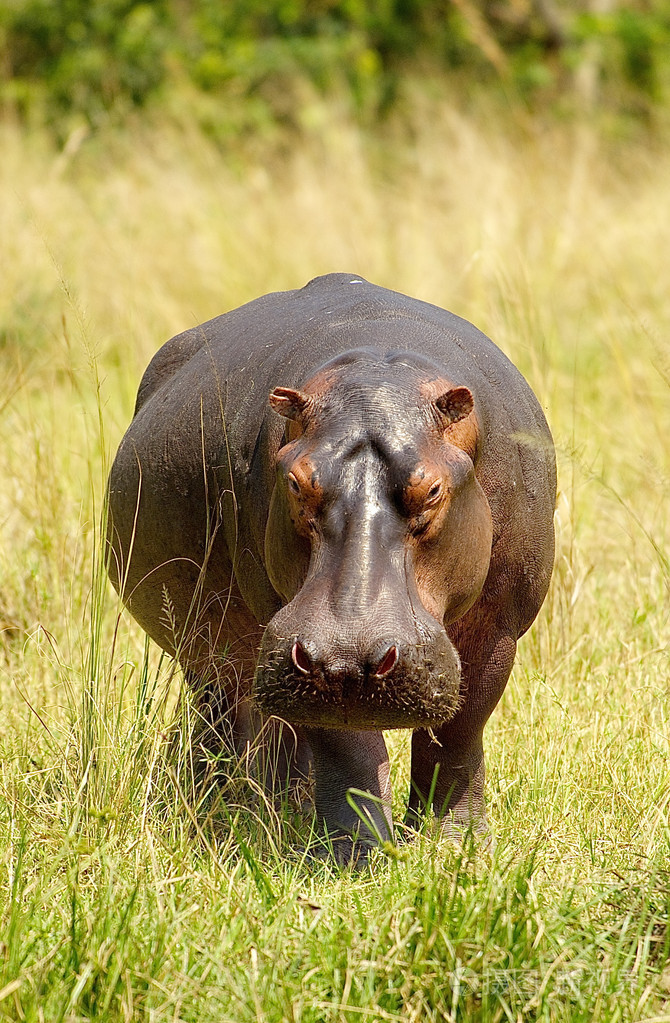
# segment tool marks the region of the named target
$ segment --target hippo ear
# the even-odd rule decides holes
[[[447,425],[451,425],[468,416],[474,407],[474,398],[468,387],[458,386],[447,391],[435,399],[433,403],[439,411],[448,421]]]
[[[275,412],[288,419],[296,421],[303,421],[313,406],[313,397],[296,390],[283,387],[277,387],[269,394],[269,402]]]

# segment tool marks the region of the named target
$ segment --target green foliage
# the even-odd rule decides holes
[[[0,9],[0,25],[4,39],[5,97],[13,98],[23,109],[38,100],[52,117],[70,111],[82,112],[94,124],[104,113],[121,105],[143,103],[165,76],[165,54],[169,39],[167,7],[161,3],[137,3],[132,0],[58,0],[25,0],[14,4],[3,3]]]
[[[670,9],[667,4],[658,0],[631,9],[629,5],[602,14],[590,13],[580,14],[575,20],[573,30],[575,42],[580,45],[596,40],[602,45],[603,74],[605,78],[631,87],[639,96],[657,100],[661,99],[667,85],[667,77],[670,72]]]
[[[639,112],[666,96],[670,71],[670,14],[663,0],[643,0],[594,14],[586,0],[565,7],[510,0],[494,5],[481,0],[387,0],[374,4],[358,0],[196,0],[184,5],[176,0],[0,0],[0,95],[21,114],[70,125],[74,115],[94,126],[160,96],[164,87],[184,86],[217,100],[217,116],[206,103],[199,105],[222,130],[236,119],[230,107],[246,101],[248,118],[299,124],[309,93],[343,95],[361,118],[375,117],[393,103],[406,76],[430,71],[461,73],[468,88],[494,83],[529,102],[551,102],[574,90],[573,72],[584,63],[592,64],[606,103],[636,105]]]

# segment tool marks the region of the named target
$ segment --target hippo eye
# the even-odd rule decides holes
[[[441,492],[442,484],[442,480],[436,480],[432,485],[429,490],[427,494],[425,499],[425,503],[432,503],[437,499]]]
[[[299,495],[301,491],[300,486],[296,477],[293,473],[288,473],[288,484],[290,489],[295,495]]]

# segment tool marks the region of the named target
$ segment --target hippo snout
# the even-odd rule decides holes
[[[443,628],[422,629],[412,636],[386,635],[371,640],[342,625],[336,630],[327,624],[318,630],[298,627],[285,607],[268,625],[262,642],[254,683],[254,700],[264,713],[281,717],[293,723],[332,728],[376,729],[431,727],[450,719],[459,708],[460,659]]]

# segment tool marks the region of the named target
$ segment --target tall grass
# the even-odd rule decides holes
[[[670,151],[659,142],[614,142],[584,126],[518,124],[429,105],[418,99],[414,127],[367,139],[331,111],[315,110],[312,134],[278,152],[224,156],[190,128],[168,123],[107,139],[74,140],[58,154],[42,138],[2,129],[0,280],[1,340],[0,557],[0,786],[0,1020],[104,1020],[670,1020],[668,767],[670,384],[670,293],[666,279]],[[99,540],[106,467],[130,417],[139,376],[156,347],[172,334],[269,290],[296,287],[329,270],[348,270],[454,310],[487,331],[527,375],[548,414],[560,457],[555,580],[541,617],[522,643],[512,682],[487,731],[489,813],[499,842],[493,855],[455,849],[429,834],[353,876],[300,857],[309,826],[297,811],[282,813],[242,793],[233,775],[219,803],[212,794],[196,813],[167,751],[180,678],[122,611],[104,579]],[[408,782],[408,736],[392,735],[395,816],[401,813]]]

